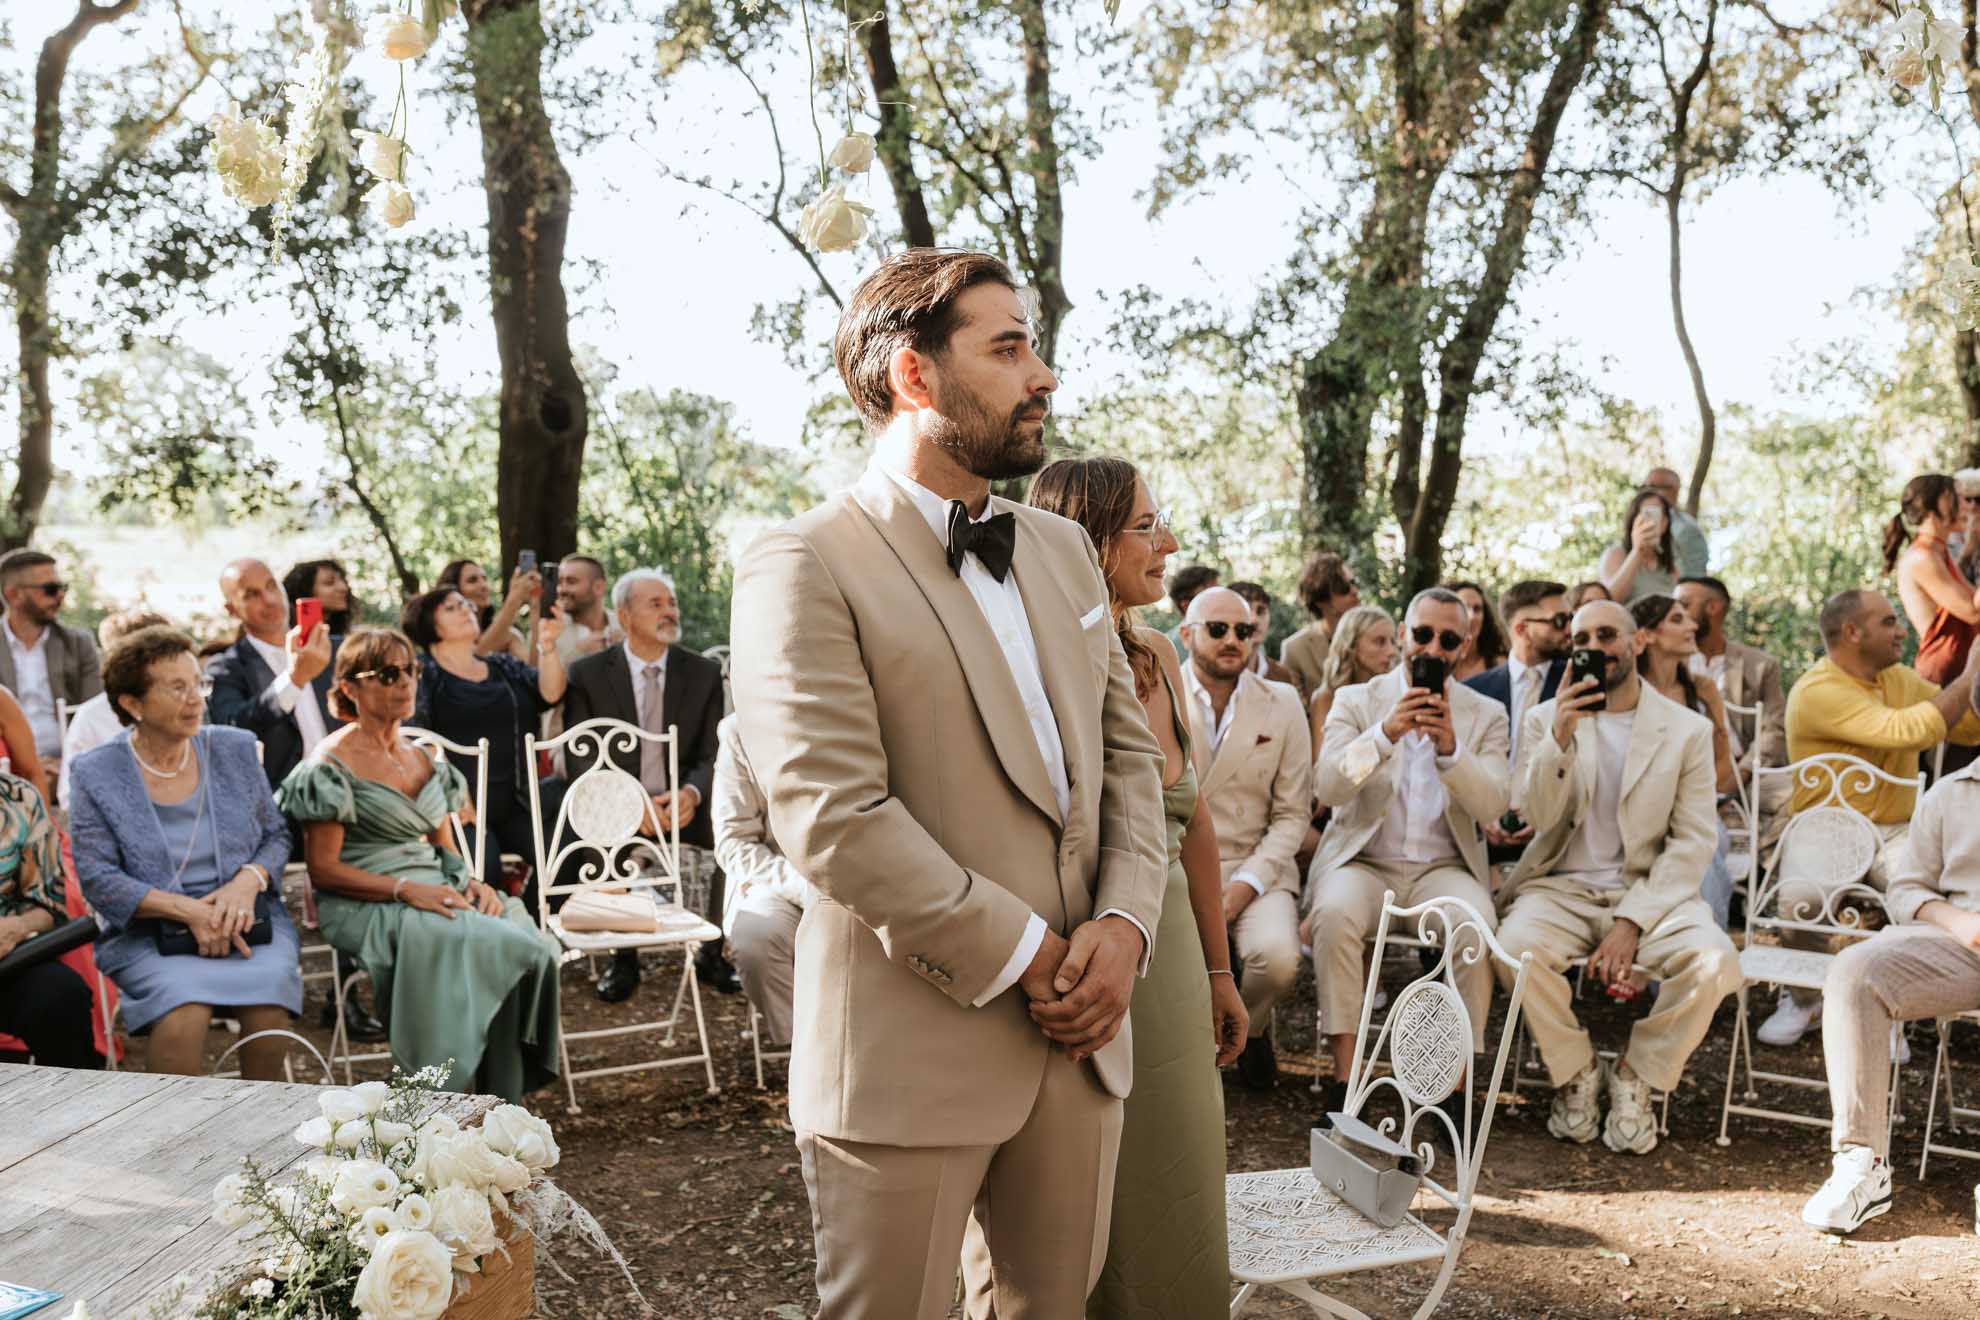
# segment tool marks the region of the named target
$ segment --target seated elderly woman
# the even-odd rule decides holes
[[[170,627],[151,627],[129,634],[111,648],[102,665],[104,689],[125,732],[72,762],[71,827],[78,879],[104,930],[96,949],[97,964],[122,991],[125,1027],[135,1035],[149,1036],[147,1062],[154,1072],[200,1072],[209,1025],[216,1014],[238,1019],[245,1035],[286,1029],[302,1000],[297,937],[275,886],[291,845],[287,829],[267,790],[252,733],[228,728],[202,728],[204,701],[195,643]],[[280,1036],[268,1036],[242,1045],[242,1074],[260,1080],[279,1078],[287,1046]]]
[[[36,788],[23,778],[0,772],[0,957],[68,920],[64,877],[57,838]],[[98,1069],[103,1063],[93,1044],[92,1002],[89,982],[62,961],[49,958],[0,979],[0,1031],[25,1043],[34,1062],[49,1066]]]
[[[304,825],[304,848],[325,939],[369,973],[396,1063],[408,1070],[454,1061],[449,1085],[516,1099],[559,1075],[559,948],[531,920],[519,900],[500,895],[473,876],[454,846],[448,818],[469,800],[465,778],[450,764],[436,762],[401,736],[400,725],[413,711],[419,664],[411,641],[398,630],[361,628],[348,635],[339,650],[329,702],[333,715],[351,722],[332,733],[284,780],[276,795],[283,812]]]

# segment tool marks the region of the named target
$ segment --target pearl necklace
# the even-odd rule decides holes
[[[162,779],[176,778],[186,770],[190,762],[192,749],[189,741],[182,744],[180,761],[177,768],[169,771],[160,769],[149,764],[138,753],[134,737],[129,744],[132,756],[143,769],[155,777]]]

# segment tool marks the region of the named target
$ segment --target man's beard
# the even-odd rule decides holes
[[[656,629],[656,637],[662,644],[670,646],[680,643],[682,632],[680,624],[661,624]]]
[[[1694,641],[1699,644],[1703,644],[1711,636],[1712,628],[1712,622],[1709,616],[1701,613],[1696,619],[1696,627]]]
[[[1573,648],[1569,639],[1562,637],[1553,642],[1540,647],[1540,655],[1543,660],[1550,662],[1567,659],[1571,656]]]
[[[1049,396],[1037,395],[1016,406],[1007,417],[998,418],[978,395],[958,383],[944,388],[942,399],[936,400],[938,411],[925,435],[969,473],[994,482],[1033,475],[1045,464],[1042,431],[1042,418],[1049,415]],[[1036,423],[1041,426],[1038,435],[1028,435],[1022,427]],[[1038,418],[1027,418],[1024,414],[1036,412]]]

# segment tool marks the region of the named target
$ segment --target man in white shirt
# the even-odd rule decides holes
[[[1647,640],[1623,606],[1599,600],[1582,607],[1572,621],[1575,653],[1599,653],[1604,674],[1564,685],[1559,696],[1528,711],[1521,739],[1516,795],[1537,834],[1500,893],[1500,942],[1513,957],[1534,954],[1523,1003],[1527,1024],[1556,1089],[1548,1127],[1555,1137],[1585,1144],[1599,1133],[1612,1151],[1646,1154],[1658,1143],[1650,1090],[1673,1091],[1721,1001],[1744,984],[1736,952],[1699,892],[1716,844],[1716,784],[1710,722],[1641,683],[1635,663]],[[1634,1026],[1627,1049],[1607,1078],[1610,1109],[1605,1125],[1598,1111],[1604,1073],[1587,1032],[1575,1017],[1569,972],[1585,958],[1588,979],[1619,999],[1635,996],[1637,966],[1662,983],[1652,1011]]]
[[[556,644],[567,669],[580,657],[598,653],[624,639],[616,613],[606,606],[611,584],[601,562],[590,556],[574,554],[563,557],[556,569],[556,604],[567,622]]]
[[[1318,997],[1334,1061],[1334,1092],[1322,1112],[1340,1108],[1363,1003],[1365,944],[1375,933],[1386,891],[1405,907],[1440,897],[1458,897],[1471,905],[1489,927],[1493,920],[1488,863],[1478,824],[1500,817],[1508,799],[1507,718],[1497,702],[1447,678],[1468,639],[1468,608],[1453,591],[1434,587],[1413,599],[1403,620],[1404,661],[1386,675],[1338,691],[1325,726],[1323,751],[1315,770],[1315,794],[1335,813],[1310,870],[1311,929]],[[1472,1024],[1475,1049],[1482,1049],[1492,983],[1490,962],[1459,962],[1457,978]],[[1419,686],[1414,679],[1436,679],[1441,676],[1434,689]]]
[[[225,566],[219,584],[227,612],[242,624],[241,636],[233,646],[211,658],[206,669],[212,687],[208,699],[208,722],[250,729],[262,743],[264,769],[272,789],[323,740],[329,730],[327,704],[335,652],[342,639],[331,635],[326,624],[319,623],[307,639],[287,627],[289,603],[281,584],[262,560],[240,559]]]
[[[101,692],[100,658],[95,643],[86,633],[62,625],[57,618],[68,585],[59,579],[55,559],[44,552],[22,548],[0,557],[0,597],[4,597],[6,647],[0,650],[0,681],[17,697],[33,733],[36,753],[50,782],[57,781],[64,750],[57,701],[74,708]]]
[[[64,752],[67,757],[73,758],[116,737],[124,728],[104,693],[98,693],[75,710],[64,736]],[[131,610],[108,615],[98,627],[98,641],[105,654],[120,638],[142,629],[157,626],[175,626],[165,616],[147,611]],[[57,781],[56,794],[59,805],[66,812],[69,805],[69,778],[65,775]]]
[[[791,1044],[797,928],[816,891],[789,862],[769,834],[767,804],[736,733],[734,715],[721,720],[711,808],[715,838],[714,851],[728,887],[723,924],[745,994],[761,1016],[766,1048],[783,1048]]]
[[[1237,1065],[1241,1079],[1254,1090],[1273,1086],[1277,1069],[1269,1029],[1273,1005],[1292,990],[1299,970],[1298,901],[1301,882],[1294,858],[1309,825],[1311,810],[1311,732],[1293,686],[1261,678],[1249,669],[1250,657],[1264,639],[1249,602],[1231,588],[1212,587],[1193,598],[1181,629],[1188,654],[1182,673],[1200,792],[1210,809],[1221,861],[1224,913],[1241,969],[1239,987],[1250,1019],[1251,1035]]]

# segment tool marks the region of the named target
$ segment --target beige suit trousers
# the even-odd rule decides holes
[[[1365,986],[1364,956],[1379,924],[1384,894],[1393,890],[1398,905],[1410,906],[1441,897],[1460,898],[1477,910],[1488,928],[1496,926],[1493,903],[1465,865],[1456,858],[1424,864],[1361,857],[1319,878],[1314,898],[1313,951],[1323,1032],[1334,1036],[1358,1031]],[[1454,976],[1473,1025],[1474,1051],[1482,1050],[1493,979],[1489,957],[1469,964],[1459,961]]]
[[[1111,1221],[1114,1174],[1122,1123],[1122,1102],[1101,1088],[1087,1063],[1074,1063],[1056,1049],[1051,1052],[1031,1114],[1019,1132],[1001,1145],[918,1148],[832,1140],[801,1131],[796,1140],[812,1208],[821,1320],[943,1320],[953,1301],[957,1261],[962,1258],[972,1317],[994,1315],[999,1320],[1063,1320],[1081,1315],[1105,1257]]]
[[[743,992],[761,1016],[765,1047],[787,1048],[792,1043],[796,938],[804,910],[798,905],[762,887],[753,887],[743,895],[732,918],[729,942]]]
[[[1626,889],[1598,890],[1557,876],[1540,876],[1527,881],[1500,922],[1499,939],[1509,955],[1534,954],[1523,1003],[1527,1024],[1555,1086],[1562,1086],[1595,1060],[1594,1046],[1574,1014],[1571,974],[1609,932]],[[1688,1058],[1705,1036],[1721,1001],[1744,985],[1736,950],[1701,897],[1680,901],[1640,937],[1635,961],[1662,983],[1649,1014],[1634,1025],[1624,1059],[1639,1077],[1662,1092],[1676,1088]],[[1512,969],[1500,967],[1501,981],[1510,987]]]
[[[1980,1008],[1980,954],[1933,925],[1907,925],[1882,930],[1869,939],[1855,941],[1834,960],[1827,974],[1822,1028],[1824,1053],[1833,1110],[1832,1149],[1860,1144],[1887,1158],[1891,1028],[1894,1023],[1944,1016]]]
[[[1231,930],[1242,972],[1240,993],[1249,1017],[1251,1038],[1263,1037],[1270,1025],[1273,1005],[1290,993],[1297,980],[1301,960],[1297,895],[1287,890],[1272,890],[1254,899],[1238,916]]]

